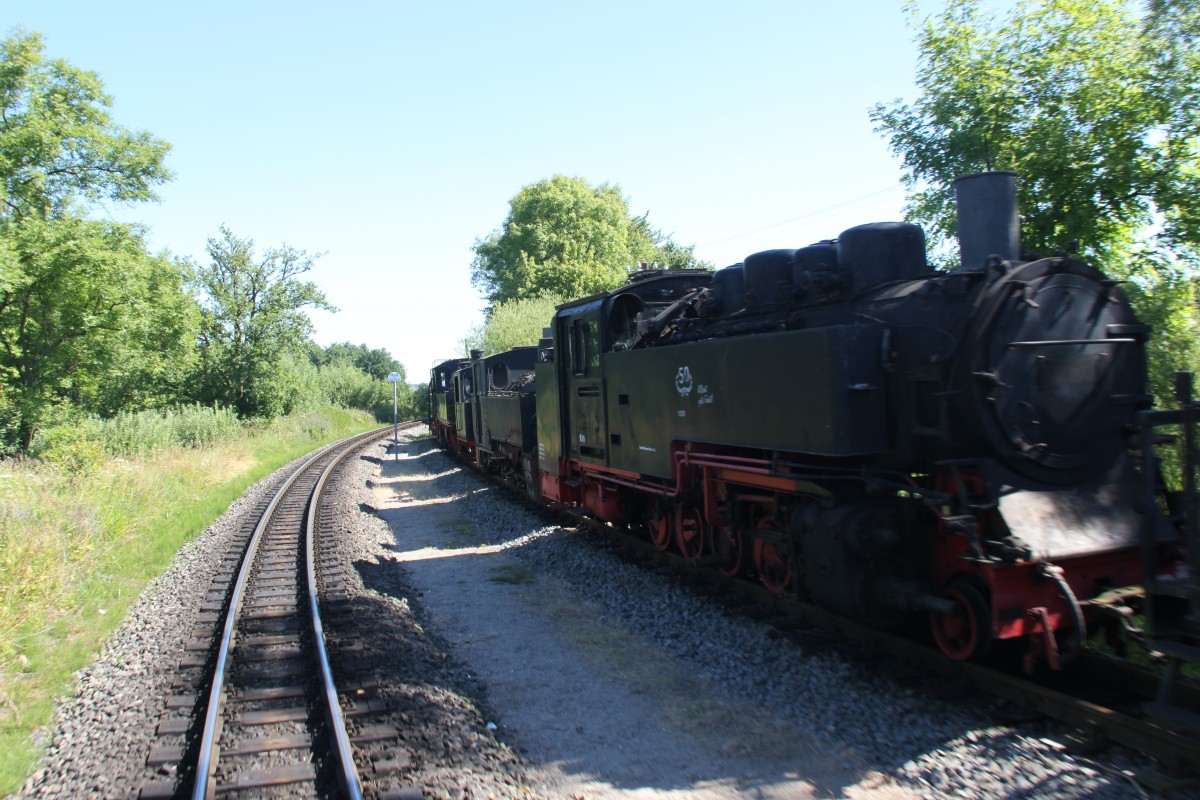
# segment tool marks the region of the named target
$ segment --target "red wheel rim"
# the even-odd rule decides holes
[[[658,550],[664,551],[668,549],[671,541],[671,529],[670,518],[665,515],[660,515],[656,513],[652,513],[649,522],[649,526],[651,541]]]
[[[771,592],[777,594],[782,593],[792,581],[790,560],[777,544],[758,537],[755,541],[754,552],[755,566],[761,582]],[[761,529],[782,533],[781,528],[772,520],[766,520],[757,527]]]
[[[957,581],[946,588],[941,594],[955,603],[957,612],[948,615],[931,612],[930,616],[931,630],[935,641],[942,653],[955,660],[966,660],[982,656],[990,646],[992,635],[990,616],[986,602],[978,590],[967,582]]]

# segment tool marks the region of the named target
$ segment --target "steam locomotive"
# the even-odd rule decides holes
[[[722,270],[653,270],[634,273],[625,286],[560,305],[539,346],[439,363],[431,372],[431,427],[439,445],[522,481],[532,498],[644,532],[657,548],[717,566],[727,576],[754,576],[773,592],[796,594],[840,615],[891,629],[925,615],[937,647],[954,660],[979,657],[997,640],[1025,640],[1029,657],[1058,666],[1076,653],[1089,625],[1126,612],[1122,604],[1143,581],[1142,543],[1148,535],[1157,554],[1178,539],[1178,531],[1143,493],[1131,447],[1139,410],[1149,408],[1144,345],[1150,330],[1137,320],[1118,282],[1070,256],[1025,256],[1020,247],[1014,173],[987,173],[959,179],[957,190],[962,267],[952,272],[935,271],[927,262],[923,230],[909,223],[869,223],[805,248],[760,252]]]

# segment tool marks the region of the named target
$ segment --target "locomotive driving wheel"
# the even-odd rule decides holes
[[[680,552],[688,562],[694,564],[698,562],[704,550],[705,536],[705,523],[701,512],[696,506],[689,503],[684,503],[677,507],[675,517],[675,534],[676,542]]]
[[[757,525],[758,531],[769,531],[768,538],[756,537],[754,547],[754,561],[760,580],[769,591],[776,594],[782,593],[792,581],[791,566],[788,554],[780,544],[773,540],[782,539],[784,531],[781,525],[772,519],[765,519]]]
[[[955,603],[955,611],[950,614],[930,613],[931,630],[935,641],[944,654],[955,660],[965,660],[979,658],[986,654],[992,642],[993,632],[988,604],[980,590],[968,581],[960,579],[953,582],[940,594]]]

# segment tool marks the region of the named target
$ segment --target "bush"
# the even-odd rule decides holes
[[[325,403],[364,410],[371,410],[378,401],[380,389],[387,388],[387,384],[374,379],[358,368],[346,363],[337,363],[322,367],[319,372],[318,381]],[[387,392],[390,404],[390,388]]]
[[[86,425],[59,423],[45,427],[36,434],[30,448],[30,455],[39,460],[54,465],[72,473],[90,472],[103,459],[104,449],[101,442],[90,436]]]
[[[152,454],[174,447],[203,448],[234,440],[243,434],[243,426],[231,409],[195,405],[176,408],[121,413],[110,419],[88,416],[76,422],[62,419],[40,431],[35,437],[30,449],[30,455],[44,462],[75,472],[87,471],[104,457],[129,457]]]

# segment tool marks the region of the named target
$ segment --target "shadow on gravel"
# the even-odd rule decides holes
[[[355,615],[368,622],[367,644],[376,671],[402,710],[417,767],[502,771],[520,781],[525,779],[515,748],[528,768],[562,772],[568,779],[625,791],[652,789],[700,798],[747,796],[776,798],[910,796],[902,790],[871,791],[879,780],[852,748],[775,722],[768,711],[712,698],[702,675],[606,618],[604,609],[579,598],[512,555],[546,534],[510,533],[498,522],[482,531],[459,514],[457,503],[493,490],[475,484],[426,440],[381,463],[376,488],[393,480],[392,491],[421,495],[377,511],[401,542],[380,544],[399,557],[379,563],[354,562],[365,585],[381,596],[356,600]],[[498,723],[495,736],[486,726],[490,719]],[[453,635],[441,623],[452,617]]]
[[[429,788],[432,781],[440,790],[473,786],[484,776],[507,783],[497,773],[523,786],[532,780],[525,769],[556,771],[579,783],[607,785],[618,791],[651,790],[688,793],[689,797],[732,797],[737,795],[774,798],[842,797],[871,785],[869,773],[837,759],[821,744],[809,755],[796,752],[795,732],[758,730],[747,736],[744,721],[700,697],[662,710],[662,717],[627,715],[631,703],[647,706],[641,686],[604,696],[603,680],[575,687],[574,693],[555,687],[537,700],[538,710],[494,708],[486,681],[452,654],[452,647],[422,622],[428,617],[399,564],[355,563],[368,588],[399,601],[400,605],[384,600],[357,599],[353,614],[368,625],[372,666],[394,711],[396,725],[412,758],[414,771],[404,777]],[[524,678],[531,688],[545,683],[548,675],[532,668]],[[456,783],[447,787],[445,769],[457,773]],[[577,703],[583,695],[590,695],[598,705]],[[502,720],[493,734],[486,725],[493,720]],[[497,623],[496,638],[502,638],[504,625]],[[502,721],[520,716],[520,726]],[[578,797],[573,790],[560,796]]]
[[[353,619],[356,632],[365,644],[364,655],[353,663],[353,675],[373,678],[380,687],[371,693],[387,701],[385,719],[373,718],[371,724],[389,723],[399,731],[403,748],[412,765],[399,776],[403,784],[413,783],[433,792],[433,796],[461,796],[469,788],[473,792],[494,784],[499,788],[524,783],[518,758],[489,732],[479,702],[482,690],[452,660],[444,643],[423,628],[418,607],[394,564],[354,563],[368,588],[382,596],[354,596],[347,616]]]

